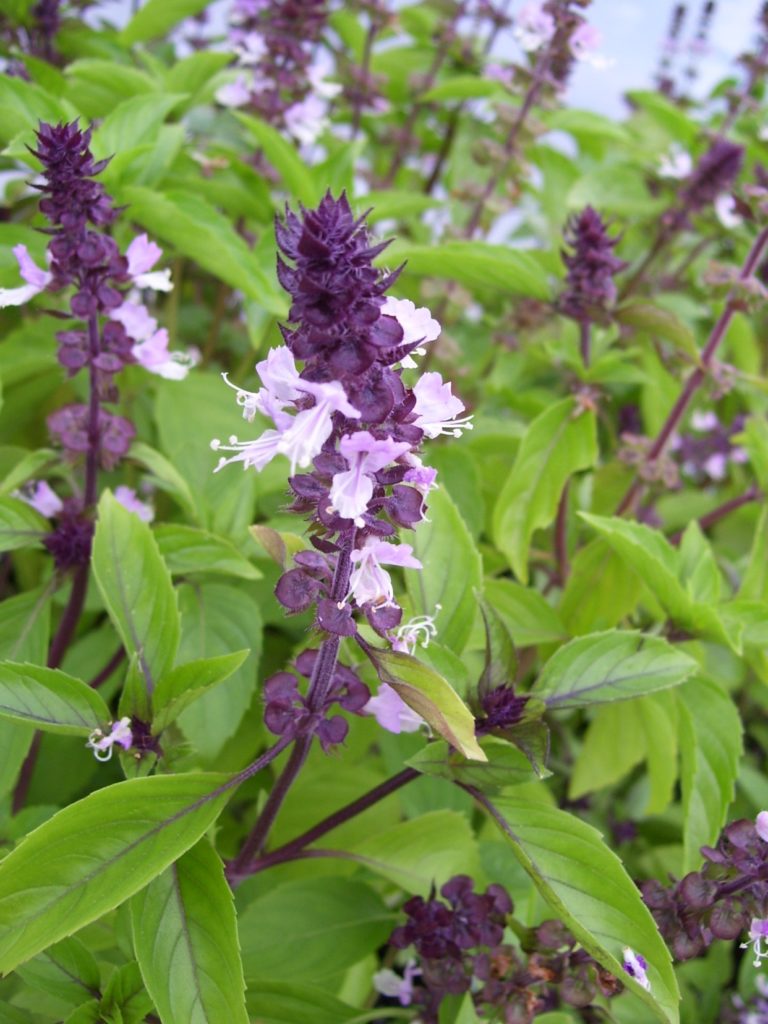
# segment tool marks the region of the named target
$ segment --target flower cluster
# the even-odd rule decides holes
[[[250,106],[270,123],[284,128],[302,144],[312,144],[326,126],[327,100],[339,93],[341,86],[325,81],[323,69],[314,61],[314,53],[327,19],[327,0],[235,0],[230,15],[230,41],[236,54],[239,70],[235,79],[219,88],[215,96],[222,105],[233,107]]]
[[[265,723],[272,732],[278,735],[293,737],[308,733],[315,733],[324,750],[343,741],[348,731],[348,723],[340,714],[327,719],[328,712],[334,703],[351,713],[360,713],[370,699],[370,692],[354,671],[337,663],[327,695],[316,710],[305,697],[300,694],[296,675],[291,672],[281,672],[273,675],[265,683],[263,694],[265,705]],[[308,649],[301,653],[294,663],[298,673],[307,679],[311,678],[316,667],[319,654],[317,650]]]
[[[741,464],[747,461],[746,451],[733,444],[733,437],[741,432],[744,426],[744,416],[737,416],[729,426],[722,423],[713,411],[697,411],[691,416],[690,423],[691,432],[678,434],[673,439],[670,447],[681,466],[682,473],[693,481],[701,483],[708,481],[720,482],[727,476],[729,464]]]
[[[106,410],[101,403],[117,400],[114,378],[127,364],[137,363],[162,376],[179,379],[187,373],[191,360],[188,356],[168,351],[168,337],[139,301],[140,289],[170,290],[169,271],[151,271],[163,251],[143,234],[132,240],[124,255],[106,230],[119,214],[97,177],[108,161],[95,161],[90,149],[91,129],[84,131],[74,122],[55,125],[42,123],[37,133],[37,148],[32,151],[42,165],[43,183],[35,186],[42,194],[40,209],[50,223],[46,270],[35,264],[24,244],[13,248],[25,285],[0,291],[0,307],[21,305],[40,293],[71,292],[68,312],[55,314],[74,323],[57,333],[58,359],[70,377],[87,367],[90,378],[91,398],[88,403],[75,403],[54,411],[46,420],[51,436],[61,445],[67,458],[75,462],[84,455],[93,462],[82,498],[69,499],[51,513],[58,516],[57,526],[45,542],[60,570],[84,563],[88,557],[93,526],[83,514],[95,499],[95,466],[111,470],[128,451],[136,430],[127,419]]]
[[[316,626],[334,638],[356,635],[355,613],[362,613],[379,636],[391,641],[401,618],[387,566],[420,569],[410,545],[396,543],[397,527],[413,528],[425,517],[425,498],[435,481],[435,471],[423,465],[418,450],[423,439],[446,434],[457,436],[472,424],[460,415],[465,409],[438,373],[424,373],[411,389],[402,380],[402,365],[414,365],[412,355],[438,336],[439,327],[426,310],[384,295],[399,273],[384,274],[372,264],[387,244],[372,245],[362,220],[355,220],[345,195],[335,200],[329,192],[314,211],[287,212],[285,221],[277,225],[277,241],[288,262],[279,259],[277,275],[293,300],[289,315],[292,326],[282,328],[286,346],[274,349],[256,367],[263,386],[257,393],[234,387],[245,418],[252,421],[258,411],[274,424],[253,441],[212,442],[213,449],[234,452],[218,464],[238,463],[260,470],[277,455],[287,456],[291,469],[292,511],[309,517],[313,550],[300,553],[276,586],[277,597],[289,612],[302,612],[316,604]]]
[[[575,61],[585,62],[600,70],[609,66],[611,62],[597,52],[602,42],[601,32],[570,7],[576,5],[577,0],[546,0],[542,3],[527,3],[516,14],[513,35],[523,50],[533,54],[548,46],[548,70],[553,86],[563,88]]]
[[[687,212],[697,212],[711,205],[720,194],[728,192],[733,186],[740,172],[744,157],[744,148],[724,138],[719,137],[714,139],[709,148],[701,157],[686,181],[681,192],[682,209]]]
[[[536,1016],[566,1005],[585,1009],[600,995],[611,998],[622,990],[621,982],[598,965],[579,945],[561,922],[548,920],[525,934],[521,947],[503,942],[506,922],[513,909],[512,901],[500,885],[490,885],[484,894],[475,893],[470,878],[458,875],[441,887],[441,901],[433,891],[428,901],[416,896],[403,905],[408,921],[393,932],[389,942],[397,949],[413,948],[418,959],[409,961],[402,978],[389,971],[374,980],[378,991],[404,1005],[418,1005],[420,1018],[427,1024],[437,1022],[443,997],[470,992],[478,1014],[518,1024],[530,1024]],[[626,947],[623,954],[624,971],[648,989],[645,959]]]
[[[675,958],[683,961],[702,955],[715,939],[732,940],[748,930],[749,942],[742,944],[742,948],[753,947],[755,967],[768,957],[768,812],[762,811],[754,822],[742,819],[731,823],[723,831],[715,847],[703,847],[701,852],[706,862],[700,871],[690,873],[667,888],[654,879],[641,884],[642,894]]]
[[[579,321],[603,321],[616,296],[616,288],[613,277],[627,265],[614,255],[613,251],[620,238],[609,236],[606,226],[599,215],[591,206],[587,206],[582,212],[573,216],[566,227],[565,240],[572,252],[562,252],[562,259],[568,269],[565,288],[561,296],[559,306],[565,314]]]

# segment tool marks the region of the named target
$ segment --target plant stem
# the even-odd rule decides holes
[[[88,511],[95,505],[97,494],[99,445],[99,416],[100,406],[98,389],[97,372],[94,362],[100,351],[100,335],[97,315],[88,318],[88,335],[91,360],[89,366],[88,449],[86,454],[83,510]],[[47,668],[59,668],[76,631],[84,606],[89,577],[89,562],[77,567],[74,574],[68,601],[50,646],[47,661]],[[21,768],[12,798],[12,813],[16,814],[24,805],[34,771],[42,739],[42,734],[37,731]]]
[[[509,130],[504,146],[502,160],[490,177],[475,203],[463,232],[464,238],[471,239],[478,227],[486,204],[494,192],[499,182],[508,169],[516,149],[518,136],[545,83],[552,50],[557,36],[540,53],[533,70],[531,81],[518,114]]]
[[[121,645],[102,669],[90,680],[89,685],[92,689],[97,689],[106,682],[126,657],[126,651]]]
[[[695,393],[705,378],[710,368],[716,352],[726,333],[733,315],[739,307],[739,297],[733,290],[729,295],[724,309],[718,319],[702,352],[699,364],[688,378],[681,393],[667,417],[646,458],[646,462],[651,463],[660,456],[685,413]],[[764,228],[755,240],[739,275],[738,281],[744,282],[753,275],[768,240],[768,228]],[[644,489],[644,482],[636,476],[619,505],[616,514],[620,515],[633,507]]]
[[[312,735],[299,737],[281,774],[270,793],[254,826],[232,864],[235,875],[240,874],[243,868],[263,848],[275,819],[288,793],[308,756],[312,741]],[[311,712],[322,713],[327,698],[332,686],[340,642],[339,636],[330,636],[322,643],[313,671],[307,695],[307,704]],[[351,555],[356,531],[354,526],[341,540],[330,598],[337,603],[343,601],[347,595],[351,571]]]
[[[761,493],[758,487],[753,485],[746,492],[723,503],[704,515],[698,520],[698,524],[702,530],[709,529],[733,512],[747,504],[759,499]],[[684,531],[679,529],[669,537],[670,542],[675,545],[679,544]]]
[[[419,774],[415,769],[407,768],[333,813],[311,828],[286,844],[238,868],[236,862],[232,862],[231,870],[228,874],[232,882],[237,883],[247,876],[293,859],[312,843],[417,778]]]
[[[367,84],[370,74],[370,66],[373,44],[378,28],[375,16],[371,14],[371,20],[366,35],[361,65],[361,90],[363,84]],[[353,105],[353,113],[351,133],[353,141],[358,137],[361,124],[363,101],[362,91],[358,90],[355,94]]]
[[[568,556],[567,541],[567,527],[569,480],[564,485],[558,506],[554,532],[554,549],[556,565],[556,575],[557,583],[562,587],[566,583],[570,569]]]
[[[590,362],[590,357],[591,325],[590,321],[586,319],[579,320],[580,340],[580,353],[585,370],[589,368]]]
[[[413,139],[415,124],[424,105],[417,96],[410,109],[395,154],[382,183],[382,188],[390,187],[410,150]],[[425,94],[431,89],[442,66],[449,53],[454,37],[454,22],[463,12],[465,6],[463,2],[456,10],[453,21],[444,27],[441,40],[436,50],[431,64],[423,81],[420,93]]]

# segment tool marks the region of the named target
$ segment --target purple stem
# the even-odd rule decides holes
[[[726,333],[733,315],[739,307],[739,297],[733,291],[729,296],[724,309],[717,321],[701,355],[700,363],[688,378],[679,397],[666,419],[646,458],[646,462],[652,462],[660,456],[685,413],[693,396],[707,375],[716,352]],[[753,244],[738,278],[740,282],[748,280],[754,272],[768,241],[768,228],[764,228]],[[621,515],[632,507],[644,489],[645,483],[636,476],[617,509],[616,514]]]
[[[97,689],[106,682],[126,657],[125,649],[121,646],[115,652],[107,663],[89,682],[89,686],[94,689]]]
[[[238,875],[254,856],[261,852],[277,815],[289,791],[300,771],[310,751],[312,739],[311,735],[299,737],[281,774],[270,793],[254,826],[232,864],[233,874]],[[332,685],[340,641],[339,636],[329,636],[321,645],[311,678],[307,696],[307,703],[310,711],[321,712]],[[341,541],[330,597],[332,601],[341,602],[347,596],[351,571],[351,555],[356,532],[354,526]]]
[[[590,363],[590,354],[591,326],[590,321],[586,319],[579,320],[580,338],[580,352],[584,368],[588,370]]]
[[[99,430],[98,417],[100,408],[97,381],[97,371],[93,361],[100,352],[98,318],[94,315],[88,319],[89,344],[91,359],[89,369],[89,384],[88,449],[86,457],[83,505],[86,511],[96,503],[97,489],[99,442]],[[89,563],[77,567],[74,575],[68,601],[50,646],[47,662],[47,668],[56,668],[60,665],[77,629],[85,602],[89,577]],[[42,736],[37,732],[21,768],[12,798],[12,813],[16,814],[24,806],[39,752]]]
[[[235,884],[250,875],[303,855],[306,847],[342,824],[356,816],[418,777],[419,773],[415,769],[407,768],[333,813],[311,828],[286,844],[250,862],[246,862],[240,868],[235,860],[228,871],[228,878]]]
[[[510,129],[504,145],[503,158],[496,170],[489,178],[481,194],[477,199],[463,233],[464,238],[471,239],[478,227],[485,207],[502,177],[508,169],[515,152],[518,136],[545,83],[551,56],[557,35],[540,54],[534,67],[530,83],[519,112]]]
[[[747,504],[759,499],[761,492],[754,484],[744,493],[729,500],[718,506],[700,518],[698,523],[702,530],[709,529],[733,512]],[[670,542],[675,545],[680,543],[684,530],[679,530],[669,537]]]

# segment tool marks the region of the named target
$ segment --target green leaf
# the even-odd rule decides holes
[[[406,573],[406,587],[417,614],[434,616],[439,641],[460,655],[468,641],[474,621],[477,603],[473,590],[482,588],[482,561],[473,539],[454,503],[443,489],[438,489],[429,496],[429,521],[421,523],[416,530],[413,544],[414,554],[422,563],[422,571]]]
[[[0,482],[0,495],[7,495],[38,473],[41,468],[54,459],[55,455],[52,449],[39,449],[27,452],[21,457]]]
[[[132,97],[116,105],[102,122],[94,136],[92,147],[92,151],[97,159],[107,158],[124,152],[154,138],[169,113],[186,98],[182,94],[159,95],[152,93]],[[112,176],[108,173],[112,165],[108,165],[105,174],[110,181]]]
[[[144,466],[153,474],[152,481],[160,488],[170,493],[189,517],[193,520],[199,519],[199,515],[196,502],[191,489],[186,481],[172,462],[159,452],[149,446],[139,442],[134,442],[129,453],[130,457]]]
[[[748,419],[743,431],[735,439],[746,451],[760,487],[764,490],[768,489],[768,423],[763,416],[753,416]]]
[[[584,137],[588,140],[593,138],[602,139],[612,142],[626,143],[630,141],[629,133],[623,125],[605,116],[592,111],[572,108],[561,108],[547,114],[545,118],[546,127],[550,130],[558,130],[568,132],[578,139]]]
[[[208,0],[149,0],[134,15],[120,35],[120,41],[129,46],[139,42],[143,42],[162,35],[179,22],[198,13],[206,7]]]
[[[538,777],[527,756],[515,746],[505,740],[494,737],[486,737],[479,743],[487,758],[487,762],[468,761],[443,741],[432,742],[407,761],[407,765],[424,774],[440,777],[474,786],[484,792],[491,792],[509,786],[535,781]],[[545,771],[545,775],[552,774]]]
[[[584,636],[574,639],[559,649],[546,664],[531,689],[532,694],[543,699],[550,709],[572,709],[599,703],[627,700],[681,684],[696,671],[698,663],[659,637],[646,636],[638,632],[616,631]]]
[[[486,755],[478,744],[474,734],[474,717],[450,685],[442,676],[413,657],[401,652],[376,650],[375,658],[383,679],[396,691],[404,702],[421,716],[434,729],[466,757],[473,760],[486,761]]]
[[[431,88],[420,97],[420,102],[434,102],[496,97],[501,98],[508,96],[508,91],[500,83],[490,79],[484,79],[471,75],[457,75],[441,82]]]
[[[252,1019],[262,1024],[349,1024],[360,1023],[360,1010],[345,1003],[323,990],[305,985],[298,985],[290,981],[278,982],[259,980],[258,984],[249,986],[246,997],[248,1010]]]
[[[105,1021],[114,1021],[118,1024],[144,1024],[146,1016],[153,1010],[152,1002],[147,992],[137,963],[133,961],[119,967],[110,977],[100,1004],[100,1012]]]
[[[613,314],[619,323],[635,327],[646,332],[654,338],[658,337],[670,342],[677,348],[691,357],[697,365],[700,359],[700,354],[693,331],[670,311],[650,303],[642,302],[635,302],[620,308]]]
[[[669,952],[636,886],[619,859],[603,842],[599,832],[566,811],[504,796],[496,799],[488,807],[498,826],[509,841],[513,852],[544,898],[592,956],[618,978],[651,1008],[658,1020],[671,1024],[677,1024],[679,995]],[[651,993],[645,991],[621,969],[622,947],[628,945],[647,959]]]
[[[698,869],[701,863],[700,846],[713,844],[725,822],[733,796],[742,750],[742,722],[738,711],[729,695],[713,682],[703,678],[696,678],[678,692],[679,705],[682,770],[681,775],[684,823],[683,846],[683,873]]]
[[[488,579],[483,586],[486,599],[507,626],[517,647],[524,647],[561,641],[567,635],[567,631],[558,614],[537,591],[527,588],[509,579]]]
[[[588,411],[577,414],[577,408],[573,399],[566,399],[549,407],[530,424],[519,446],[515,460],[494,509],[492,529],[495,544],[506,556],[513,570],[522,583],[528,582],[528,558],[531,540],[536,530],[549,525],[554,521],[564,485],[574,473],[591,467],[597,458],[596,426],[594,414]]]
[[[545,301],[550,298],[550,289],[547,275],[538,262],[528,253],[482,242],[452,241],[444,242],[437,246],[416,245],[401,239],[386,250],[382,258],[389,267],[406,259],[409,274],[447,279],[484,293],[490,290],[506,295],[521,295]]]
[[[639,600],[642,588],[642,580],[621,558],[603,538],[596,538],[577,551],[571,563],[571,571],[562,595],[560,614],[569,631],[577,635],[612,628],[633,611]]]
[[[287,190],[297,199],[307,206],[314,206],[320,197],[320,193],[310,172],[294,145],[283,137],[278,131],[266,122],[244,113],[235,112],[235,116],[261,149],[269,162],[279,173]]]
[[[400,822],[382,832],[370,835],[347,847],[368,869],[388,879],[407,892],[427,896],[433,884],[439,886],[456,874],[476,874],[480,867],[474,834],[465,816],[457,811],[439,810],[424,814],[413,820]]]
[[[131,217],[161,239],[168,243],[214,276],[259,302],[269,312],[281,317],[287,313],[286,302],[277,289],[276,283],[265,273],[254,254],[235,230],[228,218],[202,197],[182,190],[174,190],[161,193],[139,186],[126,186],[119,189],[119,200],[129,204]]]
[[[643,813],[650,815],[663,813],[673,800],[675,784],[678,776],[678,751],[679,717],[676,693],[660,692],[637,702],[637,711],[645,737],[647,766],[650,786],[648,801]]]
[[[324,877],[285,883],[271,889],[251,903],[238,915],[243,966],[248,987],[258,991],[260,984],[257,980],[302,982],[320,980],[346,969],[385,942],[394,924],[395,916],[369,886],[345,877]]]
[[[0,497],[0,551],[8,551],[31,546],[39,546],[43,536],[50,532],[51,528],[49,523],[37,512],[23,501],[9,497]]]
[[[240,960],[236,921],[231,890],[224,876],[222,862],[206,839],[202,839],[133,898],[130,904],[134,946],[146,987],[164,1024],[248,1024],[244,993],[245,988]]]
[[[722,579],[712,547],[705,537],[698,523],[694,520],[688,524],[683,534],[679,548],[679,578],[694,601],[710,604],[717,604],[721,599]]]
[[[160,679],[155,690],[153,702],[154,708],[152,731],[157,734],[167,727],[184,709],[215,687],[228,679],[243,664],[251,650],[242,650],[237,652],[190,662],[174,669]]]
[[[96,999],[100,993],[100,974],[98,966],[91,952],[76,938],[67,938],[52,946],[18,969],[19,976],[30,986],[57,997],[74,1006],[79,1006],[88,995]]]
[[[0,658],[44,663],[47,657],[50,627],[50,588],[28,592],[0,602]],[[19,770],[26,756],[35,730],[18,722],[0,719],[0,796],[4,796],[15,785]]]
[[[232,674],[227,683],[226,701],[216,692],[205,693],[181,714],[178,724],[201,756],[212,762],[237,730],[252,700],[256,684],[257,667],[262,647],[262,622],[259,604],[248,590],[208,582],[194,586],[187,584],[180,588],[180,607],[182,612],[183,630],[179,654],[179,662],[230,656],[232,651],[251,650],[246,659]]]
[[[254,580],[262,577],[262,572],[230,542],[207,531],[176,523],[158,525],[154,531],[160,553],[172,574],[184,576],[195,573],[219,574]]]
[[[580,512],[581,517],[606,540],[627,565],[631,567],[656,598],[673,622],[697,634],[705,635],[727,644],[738,652],[739,647],[738,638],[726,631],[715,609],[710,606],[693,600],[680,578],[682,570],[680,554],[659,532],[647,526],[615,517],[604,517]]]
[[[0,970],[4,973],[109,911],[137,892],[195,843],[215,819],[228,799],[230,788],[223,776],[198,773],[175,776],[159,776],[130,780],[98,790],[62,810],[25,838],[0,864]]]
[[[172,666],[179,643],[180,625],[176,596],[168,570],[161,557],[150,527],[118,502],[107,490],[99,501],[98,518],[93,544],[92,564],[96,581],[112,621],[128,653],[137,656],[149,690],[159,678]]]
[[[570,775],[568,793],[569,799],[576,800],[584,795],[610,786],[618,782],[647,757],[647,746],[640,701],[630,701],[598,707],[585,734]]]
[[[73,735],[87,735],[112,720],[109,709],[100,695],[83,682],[61,671],[32,665],[3,662],[0,666],[0,715],[30,724],[42,730]]]

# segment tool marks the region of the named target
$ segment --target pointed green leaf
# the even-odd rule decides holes
[[[569,633],[556,611],[539,592],[522,586],[508,578],[486,580],[484,587],[484,593],[487,600],[508,628],[516,645],[522,647],[561,641]]]
[[[479,743],[487,758],[487,762],[469,761],[443,741],[431,742],[414,756],[407,760],[406,764],[424,774],[436,776],[472,785],[484,792],[491,792],[510,786],[535,781],[538,776],[526,755],[514,745],[500,738],[486,737]]]
[[[91,952],[76,938],[68,938],[57,943],[18,969],[18,973],[24,981],[33,987],[57,997],[74,1006],[79,1006],[89,995],[93,998],[98,998],[100,994],[100,974],[98,966]]]
[[[591,955],[637,994],[664,1024],[677,1024],[679,994],[669,951],[640,895],[639,890],[624,868],[620,860],[603,842],[599,832],[567,812],[540,804],[504,796],[487,805],[495,821],[509,841],[513,852],[542,895]],[[652,992],[648,993],[624,972],[621,965],[622,950],[627,944],[647,959]]]
[[[614,631],[580,637],[563,646],[550,658],[530,692],[543,699],[550,709],[572,709],[593,704],[626,700],[682,684],[697,668],[697,662],[659,637],[646,636],[637,632]]]
[[[528,559],[531,540],[535,531],[549,525],[554,521],[564,485],[574,473],[591,467],[597,458],[596,423],[594,414],[588,411],[579,411],[573,399],[567,399],[549,407],[530,424],[522,440],[508,478],[501,490],[493,514],[493,537],[497,547],[505,554],[514,572],[522,583],[528,582]]]
[[[95,729],[105,726],[111,719],[110,711],[101,696],[85,683],[61,671],[32,665],[3,662],[0,666],[0,715],[27,723],[45,731],[86,736]]]
[[[455,505],[445,490],[439,488],[429,496],[429,520],[420,524],[416,530],[413,545],[415,555],[422,563],[422,571],[406,573],[406,587],[417,614],[434,616],[439,641],[460,654],[468,641],[478,604],[473,589],[480,590],[482,583],[482,562],[474,540]]]
[[[696,633],[705,635],[727,644],[739,652],[739,636],[726,630],[715,609],[708,605],[693,599],[681,581],[682,567],[680,554],[659,532],[647,526],[617,517],[607,517],[581,513],[581,517],[604,538],[623,560],[631,567],[660,603],[673,622]]]
[[[202,839],[133,898],[130,903],[134,946],[144,980],[163,1024],[248,1024],[235,915],[231,890],[224,876],[222,862],[206,839]]]
[[[681,776],[684,820],[683,845],[683,872],[697,870],[701,863],[700,846],[713,844],[725,822],[733,796],[742,750],[743,727],[739,713],[729,694],[708,679],[696,678],[678,692],[679,699],[682,771]]]
[[[161,555],[173,575],[187,575],[199,573],[228,575],[252,580],[261,578],[262,572],[228,540],[201,529],[175,523],[158,525],[154,531]]]
[[[258,984],[249,986],[246,997],[248,1009],[252,1019],[262,1024],[361,1024],[359,1007],[353,1007],[343,1003],[323,989],[307,985],[300,985],[290,981],[264,981],[260,979]]]
[[[123,43],[130,46],[138,42],[143,42],[164,34],[177,23],[188,17],[192,17],[206,7],[208,0],[148,0],[134,15],[122,32],[120,38]]]
[[[153,733],[157,734],[167,727],[183,710],[214,687],[227,680],[243,663],[250,653],[250,650],[242,650],[234,653],[193,661],[172,670],[158,682],[154,695],[154,705],[155,711],[152,728]]]
[[[0,497],[0,551],[8,551],[40,544],[43,536],[51,531],[50,524],[37,512],[23,501],[9,497]]]
[[[487,757],[475,739],[473,715],[446,680],[435,671],[408,654],[393,651],[381,652],[376,651],[376,660],[384,679],[399,695],[405,703],[420,715],[434,729],[465,756],[473,760],[485,761]]]
[[[179,643],[180,623],[176,597],[169,572],[161,557],[150,527],[118,502],[107,490],[99,502],[98,519],[94,538],[92,562],[95,578],[110,616],[128,652],[137,656],[149,689],[172,666]]]
[[[312,176],[295,146],[273,127],[265,121],[238,111],[234,115],[265,155],[267,159],[281,177],[290,194],[307,206],[314,206],[320,196]]]
[[[230,793],[224,776],[200,773],[174,776],[158,776],[126,781],[96,791],[64,809],[25,838],[0,864],[0,972],[6,973],[42,950],[103,915],[137,892],[196,842],[219,814]]]

